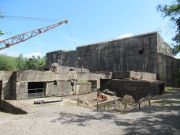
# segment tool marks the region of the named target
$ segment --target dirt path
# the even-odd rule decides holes
[[[152,106],[143,107],[140,112],[137,108],[132,112],[127,114],[123,114],[107,112],[101,112],[80,107],[64,104],[57,103],[42,105],[32,108],[29,114],[23,115],[14,115],[0,112],[0,135],[51,135],[49,134],[56,135],[119,135],[123,134],[132,135],[140,134],[144,135],[148,134],[159,135],[176,135],[180,134],[180,89],[168,89],[168,92],[160,96],[154,97],[152,101]]]

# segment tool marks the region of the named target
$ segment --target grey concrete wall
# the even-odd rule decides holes
[[[69,82],[62,80],[58,80],[56,86],[54,82],[51,82],[47,83],[46,92],[46,96],[67,96],[72,94],[72,88],[70,82]]]
[[[15,94],[16,92],[15,96],[16,94],[16,99],[20,100],[23,99],[28,99],[28,82],[15,82],[15,87],[16,85]]]
[[[157,33],[149,33],[151,34],[142,35],[124,39],[122,39],[106,42],[94,44],[80,47],[77,47],[76,51],[70,52],[66,52],[58,51],[49,53],[48,52],[46,56],[47,60],[47,66],[50,67],[52,63],[56,62],[57,63],[64,66],[83,67],[88,69],[91,71],[129,71],[133,70],[135,71],[154,72],[154,62],[156,57],[154,57],[157,52]],[[72,55],[75,53],[77,55]]]
[[[53,52],[53,53],[50,57],[51,61],[50,62],[47,58],[46,60],[46,64],[50,66],[48,66],[49,68],[52,64],[53,63],[57,63],[61,65],[67,65],[71,67],[72,66],[73,68],[75,64],[76,66],[74,67],[77,67],[78,62],[77,64],[78,59],[77,61],[78,58],[77,53],[76,51],[69,51],[67,52],[60,50],[58,51]]]
[[[47,83],[46,92],[46,96],[69,96],[75,94],[86,94],[91,92],[91,83],[89,82],[79,82],[75,83],[73,89],[70,82],[63,80],[58,80],[56,86],[54,82],[51,82]]]
[[[112,91],[116,92],[117,96],[122,97],[124,97],[124,95],[129,95],[133,96],[136,101],[137,101],[143,97],[147,97],[148,93],[149,92],[151,96],[159,94],[163,92],[164,90],[164,82],[157,81],[153,82],[146,81],[140,80],[133,80],[117,79],[114,79],[106,81],[106,83],[100,83],[104,86],[101,86],[102,88],[111,90]]]
[[[46,96],[62,96],[62,92],[64,96],[71,95],[72,95],[72,87],[70,83],[71,80],[73,80],[77,82],[76,90],[80,92],[77,94],[80,94],[87,93],[91,91],[91,86],[89,82],[85,83],[79,83],[82,81],[92,80],[96,80],[97,82],[97,87],[100,88],[100,78],[105,78],[103,79],[110,78],[111,78],[111,74],[103,73],[95,73],[83,72],[79,72],[79,70],[63,72],[42,71],[28,70],[23,70],[25,71],[20,71],[14,72],[15,77],[13,81],[14,95],[15,98],[18,99],[28,99],[28,82],[45,82],[46,84]]]
[[[173,86],[180,87],[180,77],[179,79],[180,73],[180,59],[175,59],[172,57],[162,54],[158,54],[157,57],[158,57],[157,70],[157,75],[159,79],[165,81],[165,84],[168,86]]]
[[[131,71],[127,71],[125,72],[113,72],[112,77],[112,79],[120,79],[129,78],[139,80],[155,81],[156,81],[156,74],[154,73],[140,72]]]
[[[75,87],[75,94],[79,94],[77,95],[82,94],[86,94],[91,92],[91,84],[92,86],[91,82],[77,82],[79,83],[75,84],[74,89]]]
[[[0,79],[2,82],[2,93],[1,94],[3,95],[0,95],[2,100],[7,99],[13,99],[14,95],[13,97],[13,86],[12,88],[13,84],[12,86],[13,82],[12,84],[14,77],[13,72],[11,71],[0,71]]]
[[[90,71],[131,71],[131,70],[135,71],[154,72],[154,65],[156,57],[155,58],[157,51],[157,33],[152,33],[145,35],[137,36],[130,38],[123,39],[117,40],[101,43],[94,44],[86,46],[78,47],[76,50],[76,55],[71,55],[71,52],[63,52],[61,51],[57,52],[47,53],[46,58],[47,56],[47,65],[49,68],[52,63],[56,62],[61,65],[66,66],[82,67],[90,69]],[[70,64],[69,64],[65,61],[68,60]],[[72,58],[70,57],[73,56]],[[78,57],[76,58],[73,57]],[[79,63],[77,64],[74,63]]]
[[[136,36],[128,38],[99,43],[83,46],[77,47],[76,51],[65,52],[61,51],[51,52],[46,54],[47,63],[47,67],[50,67],[51,64],[55,62],[63,66],[83,67],[88,69],[91,71],[108,71],[113,72],[136,71],[145,72],[156,73],[161,80],[169,80],[173,78],[169,78],[171,76],[169,72],[175,72],[172,70],[178,70],[180,66],[176,67],[176,61],[172,56],[172,50],[163,40],[157,32]],[[174,83],[166,83],[167,85],[172,86],[177,86],[177,81]],[[170,67],[168,63],[172,63],[175,64]],[[165,55],[166,58],[161,57],[160,55]],[[165,69],[168,68],[168,70]]]
[[[21,70],[23,71],[19,71],[15,72],[16,80],[18,82],[44,82],[49,81],[60,80],[60,77],[62,77],[58,74],[54,73],[50,71],[45,71],[29,70]]]
[[[15,73],[16,77],[16,81],[19,82],[45,82],[57,80],[89,80],[97,80],[99,83],[100,78],[104,79],[109,78],[111,78],[111,73],[97,73],[83,72],[71,71],[63,72],[57,73],[59,72],[43,71],[27,70],[23,70],[25,71],[19,71]]]
[[[172,50],[172,49],[167,43],[166,44],[158,33],[157,36],[157,52],[165,55],[173,57]]]

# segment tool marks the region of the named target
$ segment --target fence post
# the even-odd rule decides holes
[[[99,110],[99,104],[97,99],[97,110]]]
[[[149,95],[150,91],[148,88],[147,95],[148,93],[148,98],[149,106],[151,106],[150,97],[150,93]]]
[[[141,105],[140,101],[138,102],[139,106],[139,110],[141,110]]]
[[[149,93],[148,96],[149,106],[151,106],[151,103]]]
[[[79,106],[79,96],[77,99],[77,106]]]

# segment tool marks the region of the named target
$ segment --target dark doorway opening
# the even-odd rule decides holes
[[[144,48],[143,48],[138,51],[139,55],[142,55],[144,52]]]
[[[100,79],[100,90],[103,90],[111,88],[110,87],[110,80],[112,79]]]
[[[28,82],[28,98],[40,98],[45,96],[46,84],[45,82]]]
[[[0,100],[2,100],[2,80],[0,80]]]
[[[91,91],[93,91],[93,92],[97,90],[97,81],[95,80],[89,80],[87,81],[92,83],[91,87]]]

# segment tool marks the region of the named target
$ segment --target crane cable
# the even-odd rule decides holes
[[[76,42],[73,34],[69,24],[66,25],[71,39],[75,47],[77,47],[77,42]]]
[[[39,18],[29,17],[15,16],[9,16],[1,15],[0,13],[0,19],[9,19],[22,20],[27,21],[31,20],[42,21],[58,21],[58,19],[54,19],[44,18]]]
[[[59,19],[54,19],[44,18],[40,18],[30,17],[16,16],[9,16],[5,15],[7,16],[3,15],[0,14],[0,19],[10,19],[21,20],[28,21],[32,20],[39,21],[56,21]],[[77,42],[75,41],[74,34],[73,34],[69,24],[67,24],[67,26],[68,32],[72,41],[75,47],[76,45],[77,47]]]

